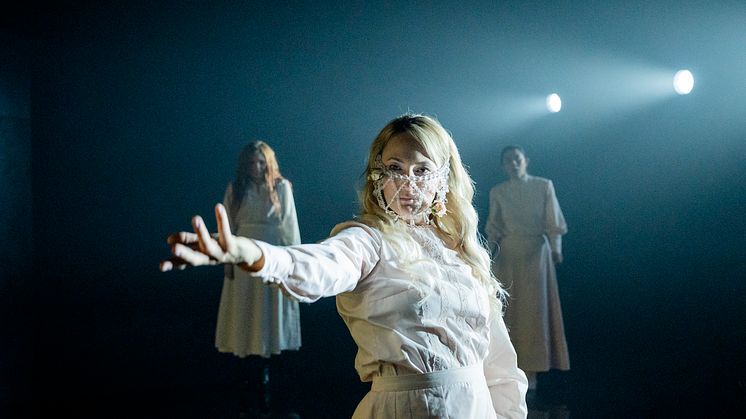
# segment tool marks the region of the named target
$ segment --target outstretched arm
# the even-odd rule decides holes
[[[290,246],[274,246],[261,241],[232,235],[225,208],[219,203],[216,207],[216,217],[218,221],[218,233],[210,235],[201,217],[195,216],[192,221],[195,233],[181,232],[169,236],[168,242],[172,247],[173,257],[162,262],[159,269],[166,271],[194,266],[225,264],[234,264],[247,271],[252,272],[251,276],[265,283],[276,283],[292,296],[300,301],[312,302],[326,296],[331,296],[354,289],[362,278],[366,277],[377,264],[380,258],[380,237],[370,227],[350,223],[321,243]]]
[[[256,271],[262,268],[264,261],[262,251],[251,239],[232,235],[226,209],[222,204],[217,204],[215,208],[215,216],[217,220],[218,234],[212,237],[199,214],[192,219],[192,225],[194,233],[184,231],[170,235],[166,240],[171,247],[172,257],[160,263],[160,270],[164,272],[176,269],[183,269],[189,266],[199,266],[223,264],[236,264],[249,271]]]

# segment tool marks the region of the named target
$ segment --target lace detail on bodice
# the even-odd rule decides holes
[[[425,255],[433,259],[438,265],[438,269],[440,273],[440,281],[436,281],[435,286],[440,290],[440,294],[444,296],[441,301],[440,306],[440,312],[438,316],[441,320],[445,320],[449,315],[449,313],[462,313],[466,310],[467,298],[462,277],[464,276],[464,264],[456,252],[447,248],[442,240],[437,235],[432,226],[423,226],[421,227],[411,228],[412,236],[421,246]],[[456,292],[449,295],[443,288],[444,286]],[[440,282],[442,281],[449,285]]]
[[[440,264],[453,264],[458,263],[456,259],[456,253],[446,247],[441,239],[436,234],[432,225],[426,225],[428,226],[416,227],[411,227],[410,230],[412,236],[418,244],[420,244],[425,254]]]
[[[433,280],[431,284],[435,292],[429,294],[431,298],[424,303],[424,312],[427,318],[426,322],[442,325],[446,324],[455,325],[461,330],[471,330],[477,332],[486,324],[485,306],[482,302],[482,289],[478,280],[473,276],[470,266],[462,260],[457,252],[447,247],[445,243],[438,235],[435,226],[429,225],[409,228],[411,236],[421,247],[423,256],[432,260],[435,269],[428,272],[427,276]],[[443,357],[442,353],[434,350],[427,361],[432,370],[436,371],[458,366],[454,361],[457,357],[453,354]],[[453,348],[458,346],[454,341],[458,336],[449,333],[428,335],[428,339],[433,347],[442,345],[442,348]]]

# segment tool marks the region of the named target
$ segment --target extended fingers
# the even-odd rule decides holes
[[[191,250],[196,249],[199,245],[198,237],[195,233],[181,232],[172,234],[167,237],[167,243],[171,245],[172,251],[175,254],[177,244]],[[162,272],[170,271],[175,269],[182,270],[189,266],[189,263],[180,257],[175,256],[161,262],[158,269]]]
[[[217,259],[222,258],[224,252],[220,245],[211,236],[204,223],[203,219],[199,216],[195,216],[192,221],[193,227],[198,237],[199,245],[199,250],[210,257]]]
[[[213,238],[207,229],[202,218],[198,216],[193,217],[192,222],[194,233],[184,231],[172,234],[167,237],[167,242],[172,248],[173,257],[160,263],[159,269],[164,272],[176,269],[183,269],[189,266],[214,265],[225,258],[225,253],[222,247],[227,243],[231,243],[233,238],[230,234],[230,227],[227,221],[227,215],[223,215],[223,220],[219,217],[218,221],[221,232],[227,230],[227,240],[220,238],[220,243],[216,240],[218,237]]]
[[[186,244],[186,245],[193,244],[198,244],[198,237],[195,233],[187,232],[182,231],[182,232],[172,234],[167,237],[167,242],[169,245],[173,245],[177,243]]]
[[[184,270],[188,265],[183,259],[175,257],[166,260],[161,262],[159,268],[161,272],[165,272],[170,271],[176,269],[180,270]]]
[[[215,264],[215,261],[203,253],[199,251],[179,243],[172,245],[172,252],[174,256],[161,262],[159,268],[161,272],[167,272],[175,269],[182,270],[189,266],[195,266]]]
[[[179,244],[175,244],[173,247],[172,252],[175,257],[169,260],[177,267],[181,265],[201,266],[204,265],[212,265],[216,263],[214,258],[207,254],[199,250],[195,249]]]
[[[230,224],[225,207],[221,204],[216,204],[215,211],[218,227],[219,236],[218,238],[220,246],[228,253],[235,253],[235,242],[230,228]]]

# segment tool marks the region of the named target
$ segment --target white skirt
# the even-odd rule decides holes
[[[486,383],[482,366],[479,365],[421,374],[378,377],[374,378],[371,390],[359,404],[353,415],[353,419],[365,419],[369,418],[392,419],[452,418],[457,419],[485,419],[496,418],[489,390]]]

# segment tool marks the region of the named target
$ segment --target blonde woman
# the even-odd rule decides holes
[[[168,237],[174,257],[160,263],[163,271],[179,267],[235,263],[265,284],[277,284],[300,301],[312,302],[326,296],[336,296],[338,309],[359,349],[355,365],[362,382],[372,382],[371,390],[359,404],[352,418],[397,417],[526,418],[526,377],[520,369],[502,317],[503,290],[491,274],[489,256],[477,233],[477,215],[473,205],[473,182],[461,162],[457,148],[448,132],[435,120],[427,116],[406,114],[389,122],[372,142],[366,172],[366,183],[361,195],[362,208],[360,218],[337,225],[328,239],[320,243],[283,247],[231,234],[226,209],[217,204],[218,240],[213,239],[198,215],[191,220],[195,233],[181,232]]]

